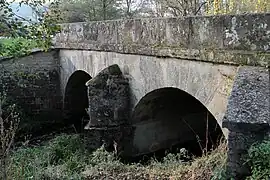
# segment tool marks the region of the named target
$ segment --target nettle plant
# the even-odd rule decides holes
[[[26,0],[14,1],[0,0],[0,37],[15,38],[21,38],[25,40],[30,40],[26,42],[35,41],[35,46],[42,49],[47,50],[52,46],[52,39],[55,34],[60,31],[60,27],[57,23],[59,22],[60,18],[60,12],[58,9],[59,4],[57,0],[52,0],[53,2],[48,1],[44,0]],[[35,20],[27,18],[21,16],[11,8],[11,4],[15,2],[18,4],[18,8],[25,5],[31,8],[33,13],[37,18]],[[15,57],[17,55],[16,52],[21,51],[24,53],[28,50],[24,48],[26,48],[27,44],[18,40],[13,46],[7,48],[15,48],[13,49],[9,49],[9,51],[13,52]],[[3,44],[0,40],[0,46],[3,50]],[[1,54],[5,53],[0,51]]]

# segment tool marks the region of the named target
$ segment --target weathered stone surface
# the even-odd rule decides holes
[[[222,125],[222,120],[226,110],[228,98],[232,88],[234,77],[237,72],[237,67],[235,66],[208,63],[202,62],[183,60],[178,60],[174,58],[160,58],[147,56],[131,55],[109,52],[86,51],[72,50],[60,50],[61,77],[62,87],[65,88],[68,79],[75,70],[83,70],[88,73],[93,77],[105,68],[116,63],[129,81],[131,98],[131,109],[133,109],[146,94],[161,88],[172,87],[178,88],[190,94],[202,103],[214,116],[220,126]],[[223,131],[226,137],[228,133],[224,127]]]
[[[87,129],[85,131],[85,135],[84,139],[87,149],[91,151],[91,150],[95,150],[103,145],[104,145],[105,149],[109,151],[113,151],[118,155],[122,156],[123,157],[128,156],[132,156],[132,146],[133,130],[131,126],[122,126],[124,125],[116,127],[104,129],[92,128],[91,130]]]
[[[228,162],[227,166],[228,176],[237,179],[242,179],[250,173],[249,168],[245,163],[245,156],[249,148],[253,143],[262,141],[263,139],[267,137],[270,130],[270,81],[269,68],[249,67],[244,66],[239,68],[229,100],[226,114],[223,123],[223,127],[228,128],[229,132],[228,143]]]
[[[127,79],[123,75],[118,65],[111,65],[103,70],[95,77],[87,82],[88,91],[89,107],[88,112],[90,119],[89,123],[84,128],[86,132],[87,140],[90,143],[94,143],[91,148],[96,148],[104,144],[106,149],[111,150],[116,150],[118,154],[126,144],[126,138],[131,138],[129,129],[131,128],[129,120],[130,112],[130,103],[129,84]]]
[[[229,100],[228,105],[226,116],[223,122],[223,126],[234,131],[239,131],[247,129],[251,130],[252,129],[241,127],[240,124],[246,125],[244,124],[260,124],[258,125],[266,124],[270,125],[270,111],[269,113],[270,105],[270,89],[269,70],[266,68],[252,67],[248,67],[244,66],[239,68]]]
[[[18,135],[28,135],[32,133],[36,133],[40,134],[53,129],[52,126],[56,128],[56,124],[61,122],[61,116],[62,100],[60,88],[59,68],[58,51],[51,51],[46,53],[42,52],[37,52],[27,56],[17,59],[2,59],[0,62],[0,92],[5,91],[12,102],[14,102],[23,112],[24,117],[21,117],[21,122]]]
[[[102,71],[95,77],[87,82],[86,84],[88,88],[89,110],[90,121],[89,124],[89,128],[94,127],[106,128],[111,127],[116,127],[128,123],[129,115],[129,85],[127,79],[124,78],[120,69],[117,65],[112,65]]]
[[[148,55],[166,57],[171,57],[221,63],[243,64],[252,65],[267,66],[270,60],[270,47],[269,43],[270,39],[270,13],[266,14],[227,15],[223,16],[191,17],[169,18],[145,19],[119,20],[99,22],[64,24],[62,25],[63,29],[61,33],[56,36],[55,43],[55,47],[62,49],[82,49],[87,50],[110,51],[122,53]]]

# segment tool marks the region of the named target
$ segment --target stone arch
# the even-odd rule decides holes
[[[200,154],[202,149],[206,148],[206,143],[208,148],[210,148],[217,144],[217,142],[223,135],[222,131],[215,118],[200,101],[188,93],[177,88],[169,87],[165,87],[154,90],[148,93],[143,97],[140,100],[134,108],[131,119],[133,126],[135,127],[133,143],[135,154],[144,154],[162,149],[166,149],[178,144],[180,144],[194,153]]]
[[[76,127],[77,131],[81,129],[81,122],[82,118],[87,117],[86,108],[88,108],[88,103],[87,89],[86,82],[93,78],[86,72],[82,70],[76,70],[69,78],[65,89],[64,102],[64,116],[67,124],[72,124]]]

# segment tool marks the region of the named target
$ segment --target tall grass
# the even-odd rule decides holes
[[[62,135],[39,147],[22,147],[16,150],[11,154],[9,171],[9,175],[10,179],[59,179],[57,178],[63,179],[74,176],[77,177],[82,168],[87,164],[88,154],[84,151],[83,144],[81,140],[78,135]]]
[[[125,179],[185,179],[209,179],[218,177],[225,164],[226,156],[226,145],[223,143],[215,150],[198,158],[194,158],[192,161],[188,162],[181,160],[187,156],[186,152],[182,150],[176,154],[169,154],[160,161],[153,158],[149,164],[143,165],[138,163],[124,164],[112,153],[106,152],[103,147],[92,153],[86,151],[82,140],[79,135],[67,135],[63,134],[46,143],[41,146],[35,147],[22,147],[13,151],[10,160],[10,165],[8,170],[9,179],[23,179],[49,179],[53,180],[62,179]]]

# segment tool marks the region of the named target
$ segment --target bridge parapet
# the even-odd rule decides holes
[[[174,18],[158,18],[104,21],[62,24],[62,32],[58,34],[55,40],[55,47],[62,49],[76,49],[100,51],[108,51],[131,54],[149,55],[153,56],[170,57],[192,60],[206,61],[217,63],[223,63],[258,66],[267,66],[270,60],[270,13],[265,14],[226,15],[218,16],[203,16],[199,17],[195,16]]]

